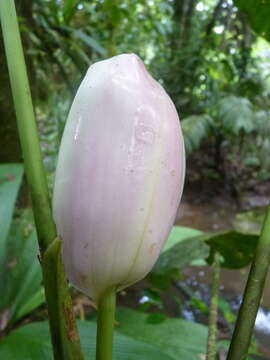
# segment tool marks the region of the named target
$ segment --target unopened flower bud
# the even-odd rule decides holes
[[[68,279],[76,287],[97,301],[101,294],[111,288],[122,289],[144,277],[151,269],[158,257],[172,227],[179,204],[183,188],[185,168],[185,153],[178,115],[171,100],[160,84],[151,77],[140,58],[133,54],[123,54],[94,64],[90,67],[77,92],[68,117],[61,144],[56,174],[53,201],[54,216],[59,234],[63,240],[63,259]]]

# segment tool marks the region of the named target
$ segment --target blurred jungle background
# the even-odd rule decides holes
[[[130,340],[157,347],[168,356],[159,359],[203,360],[205,355],[212,276],[211,256],[217,250],[222,256],[218,318],[218,355],[220,360],[224,360],[241,298],[250,263],[253,257],[266,205],[270,199],[270,86],[270,5],[263,1],[241,0],[97,0],[90,1],[72,0],[16,0],[17,8],[46,171],[52,189],[59,145],[69,109],[76,90],[87,69],[93,62],[124,52],[134,52],[142,58],[151,74],[163,85],[173,100],[180,115],[187,155],[187,174],[183,200],[176,219],[176,225],[158,262],[147,279],[120,294],[116,328],[123,346],[128,346]],[[23,173],[21,149],[19,143],[2,39],[0,34],[0,119],[0,227],[0,265],[2,269],[0,273],[0,355],[7,359],[16,359],[7,356],[9,349],[15,344],[21,360],[27,347],[32,346],[34,359],[51,359],[38,353],[49,351],[48,330],[41,325],[47,317],[37,252],[36,236],[30,208],[31,204]],[[250,359],[270,359],[270,277],[266,285],[250,351]],[[92,302],[73,289],[74,309],[80,320],[90,320],[96,316]],[[149,346],[137,359],[151,359]],[[36,339],[29,336],[35,331]]]

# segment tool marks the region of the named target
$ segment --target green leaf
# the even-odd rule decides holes
[[[254,114],[251,102],[245,98],[233,96],[228,96],[219,101],[217,107],[218,119],[222,125],[225,131],[229,133],[237,136],[242,131],[247,134],[252,132],[255,128],[255,114]]]
[[[176,270],[179,270],[191,264],[195,260],[202,260],[206,259],[209,255],[209,246],[204,242],[200,239],[192,237],[179,242],[172,247],[168,250],[162,253],[154,267],[151,273],[158,275],[163,275],[168,274],[168,275]]]
[[[269,20],[270,16],[270,2],[263,0],[235,0],[236,6],[247,15],[247,19],[254,30],[256,32],[260,35],[266,38],[266,40],[270,41],[270,24]]]
[[[258,240],[258,236],[253,234],[246,234],[235,231],[229,231],[224,233],[208,234],[201,237],[211,248],[211,254],[209,260],[210,263],[212,263],[214,251],[218,251],[223,257],[222,267],[237,269],[248,265],[253,259]]]
[[[72,18],[76,10],[77,5],[79,1],[77,0],[67,0],[64,2],[64,6],[63,11],[65,23],[68,24]]]
[[[212,255],[214,251],[218,251],[223,257],[222,267],[237,269],[248,265],[253,259],[254,253],[257,243],[258,235],[253,233],[246,233],[232,230],[220,233],[204,233],[198,230],[190,228],[176,226],[172,229],[167,242],[159,259],[153,269],[153,274],[157,271],[157,273],[170,271],[177,266],[180,268],[185,266],[197,259],[203,259],[207,254],[207,250],[203,245],[204,241],[211,247],[211,253],[209,259],[210,264],[212,261]]]
[[[204,358],[206,350],[207,331],[207,327],[202,325],[180,319],[171,318],[167,318],[158,324],[154,324],[148,321],[148,314],[138,312],[125,308],[123,308],[117,312],[117,316],[116,318],[119,324],[117,328],[118,331],[135,339],[154,345],[176,360],[200,360]]]
[[[179,270],[189,265],[198,265],[202,266],[207,264],[206,260],[209,255],[209,246],[200,238],[205,234],[200,231],[195,229],[183,227],[174,226],[170,234],[168,240],[157,262],[148,276],[148,280],[156,287],[164,289],[168,287],[174,278],[179,278]]]
[[[186,153],[189,155],[195,150],[197,150],[203,141],[208,138],[211,132],[212,128],[212,118],[205,114],[200,115],[195,115],[184,118],[181,122],[181,125],[184,137]]]
[[[196,230],[196,229],[179,226],[174,226],[171,231],[169,235],[168,239],[162,251],[164,252],[168,250],[178,243],[189,238],[192,238],[202,234],[204,233],[199,230]]]
[[[0,266],[2,265],[5,245],[11,222],[14,209],[15,203],[22,178],[23,172],[23,164],[1,164],[0,167],[0,230]]]
[[[47,322],[39,322],[30,324],[17,329],[0,341],[0,358],[7,360],[27,359],[28,360],[52,360],[52,350]],[[124,335],[118,334],[116,331],[114,339],[114,349],[113,360],[147,360],[151,359],[160,360],[173,360],[173,357],[171,357],[161,350],[143,342],[136,340]],[[79,331],[84,353],[87,359],[95,359],[95,353],[96,323],[87,321],[82,322],[78,322]]]
[[[80,30],[71,28],[72,27],[63,26],[63,30],[64,29],[70,32],[75,39],[79,39],[84,42],[84,43],[90,47],[99,54],[103,56],[107,55],[106,54],[106,49],[100,45],[97,41],[90,36],[84,32]]]
[[[38,244],[31,212],[25,211],[21,217],[14,220],[11,227],[5,251],[5,260],[3,268],[0,274],[0,318],[1,312],[7,315],[9,323],[13,323],[25,315],[44,302],[44,293],[41,284],[42,278],[40,265],[38,259]]]
[[[104,2],[103,9],[104,13],[106,13],[108,20],[107,20],[112,26],[117,27],[119,24],[121,20],[121,12],[122,10],[117,1],[113,0],[105,0]]]
[[[167,318],[165,314],[161,313],[153,313],[149,314],[147,318],[147,322],[153,324],[159,324],[166,320]]]

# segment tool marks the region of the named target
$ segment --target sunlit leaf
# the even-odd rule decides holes
[[[171,231],[163,249],[162,252],[164,252],[168,250],[178,243],[189,238],[192,238],[199,235],[203,234],[204,233],[199,230],[195,229],[181,226],[174,226]]]

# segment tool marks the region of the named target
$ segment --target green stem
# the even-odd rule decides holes
[[[48,190],[41,154],[36,123],[30,91],[21,41],[19,31],[15,7],[14,0],[0,0],[0,15],[10,79],[17,121],[24,160],[27,179],[30,187],[33,204],[35,220],[38,234],[40,247],[41,251],[45,251],[48,245],[53,241],[56,236],[56,232],[55,225],[52,219],[50,205]]]
[[[113,334],[115,318],[116,294],[115,288],[108,290],[103,296],[100,297],[98,304],[98,313],[97,330],[96,353],[96,360],[112,360],[113,338]]]
[[[246,359],[255,322],[263,291],[270,262],[270,205],[268,205],[260,237],[258,243],[254,260],[249,275],[245,290],[242,304],[240,308],[236,324],[232,338],[227,359],[228,360],[242,360]]]
[[[56,228],[52,216],[50,202],[46,177],[42,160],[37,128],[35,118],[26,68],[15,8],[14,0],[0,0],[0,17],[6,54],[11,86],[15,109],[26,174],[31,193],[35,222],[38,236],[44,280],[45,291],[48,308],[51,334],[55,359],[62,360],[83,359],[81,351],[75,322],[70,321],[70,312],[66,310],[66,304],[69,304],[68,308],[72,310],[71,301],[62,263],[59,263],[59,251],[50,252],[46,257],[47,249],[53,243],[56,236]],[[54,264],[55,274],[58,288],[56,289],[49,274],[48,265],[50,261]],[[58,321],[62,324],[69,324],[69,326],[54,326]],[[73,336],[69,336],[72,332]]]
[[[209,328],[208,332],[207,353],[206,360],[216,360],[216,353],[217,331],[218,309],[219,286],[220,278],[220,258],[219,260],[220,255],[216,252],[214,256],[213,269],[213,278],[211,296],[211,300],[209,314]]]
[[[52,337],[52,341],[55,355],[55,359],[68,360],[83,360],[83,356],[81,351],[80,344],[73,311],[73,306],[66,280],[61,257],[61,242],[59,238],[56,238],[46,251],[43,257],[42,267],[44,280],[44,283],[49,284],[49,289],[45,287],[46,298],[48,306],[50,310],[50,325]]]

